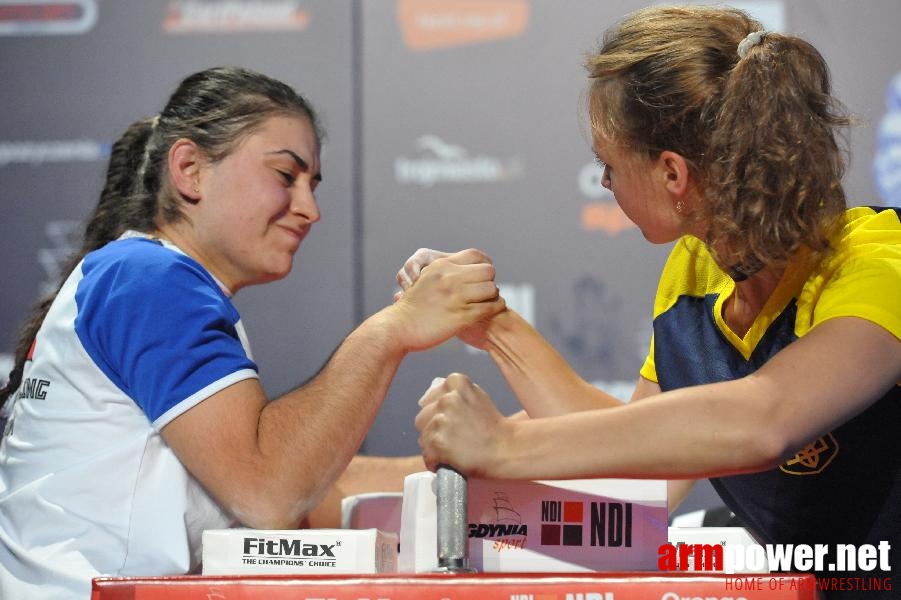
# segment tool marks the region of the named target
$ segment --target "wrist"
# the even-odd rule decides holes
[[[500,352],[503,347],[510,345],[509,340],[519,325],[525,322],[522,317],[510,308],[507,308],[491,318],[485,329],[485,349],[490,354],[494,352]]]
[[[395,355],[401,359],[412,350],[406,341],[407,337],[402,321],[399,317],[397,305],[391,305],[373,314],[360,325],[357,331],[364,332],[374,346],[382,349],[390,355]]]
[[[506,417],[500,421],[495,434],[492,438],[492,443],[490,448],[483,457],[481,477],[488,479],[506,479],[515,478],[516,464],[521,455],[516,448],[516,441],[520,436],[519,430],[524,419],[518,419]]]

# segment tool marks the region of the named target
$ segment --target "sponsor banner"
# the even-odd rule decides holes
[[[118,600],[124,598],[136,600],[213,600],[223,598],[257,598],[269,600],[377,600],[680,600],[701,598],[708,600],[816,600],[815,581],[810,575],[793,575],[739,578],[725,576],[667,577],[620,573],[616,574],[524,574],[512,575],[468,574],[442,575],[438,574],[381,576],[377,575],[284,577],[248,577],[234,578],[189,576],[166,578],[98,578],[93,583],[92,600]]]
[[[37,260],[43,269],[45,276],[39,285],[41,295],[55,293],[64,275],[63,270],[72,255],[80,248],[83,231],[83,225],[80,221],[68,220],[52,220],[44,223],[44,229],[47,239],[46,245],[37,250]]]
[[[170,0],[162,26],[163,31],[170,34],[221,33],[253,31],[294,31],[306,29],[312,19],[302,0],[228,0],[212,2],[208,0]]]
[[[588,201],[582,207],[580,218],[581,228],[586,231],[603,231],[613,237],[626,230],[636,227],[620,208],[616,202],[612,192],[602,185],[603,169],[597,162],[592,162],[583,166],[578,173],[578,186],[581,193]]]
[[[0,36],[80,35],[90,31],[97,22],[97,5],[95,0],[50,1],[38,0],[0,0]]]
[[[606,479],[546,481],[513,481],[469,479],[467,511],[469,557],[471,566],[480,572],[570,572],[632,570],[657,571],[657,550],[667,539],[666,485],[663,481]],[[399,572],[428,572],[437,568],[437,515],[433,473],[425,472],[405,477],[401,521]]]
[[[524,169],[521,160],[517,157],[504,159],[497,157],[480,154],[472,155],[462,146],[449,143],[434,134],[424,134],[417,139],[416,146],[420,153],[418,157],[399,157],[395,159],[394,170],[396,182],[403,185],[413,184],[428,188],[440,184],[457,184],[506,182],[521,177]]]
[[[16,164],[38,165],[46,163],[106,161],[110,155],[111,143],[90,139],[75,139],[71,140],[58,140],[36,141],[29,140],[17,141],[0,141],[0,167]]]
[[[203,573],[211,575],[248,574],[356,573],[372,573],[395,572],[397,567],[397,534],[384,532],[374,529],[356,530],[334,529],[284,530],[259,530],[237,528],[204,531],[202,541]]]
[[[431,50],[493,41],[521,36],[528,25],[530,6],[529,0],[397,0],[397,15],[404,42],[408,49],[416,51]]]

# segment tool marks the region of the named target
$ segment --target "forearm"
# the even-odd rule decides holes
[[[474,476],[502,479],[548,479],[598,477],[684,479],[753,472],[775,467],[818,437],[841,425],[884,396],[901,379],[901,345],[893,334],[866,320],[854,318],[835,318],[824,322],[774,356],[762,368],[740,379],[681,388],[654,395],[656,385],[643,379],[632,403],[615,407],[539,419],[510,419],[499,414],[486,393],[461,374],[452,374],[426,397],[416,421],[427,465],[446,463]]]
[[[491,478],[542,479],[609,477],[667,479],[696,478],[755,471],[773,466],[783,459],[786,451],[782,438],[771,434],[765,408],[755,413],[742,412],[729,398],[758,393],[750,389],[755,383],[743,380],[679,390],[622,407],[562,416],[549,419],[507,421],[482,475]]]
[[[257,436],[260,460],[268,466],[266,479],[277,488],[269,490],[271,494],[297,506],[298,518],[318,504],[357,452],[379,409],[397,369],[407,351],[394,341],[383,314],[377,312],[345,339],[321,371],[308,383],[267,404],[260,414]]]
[[[541,335],[538,331],[512,310],[508,309],[492,319],[487,328],[487,338],[486,349],[530,417],[544,417],[597,408],[622,405],[620,401],[591,385],[578,375],[565,360]]]
[[[371,492],[402,492],[405,477],[410,474],[426,470],[421,456],[391,457],[356,455],[316,508],[308,513],[303,526],[310,528],[336,528],[341,526],[342,500],[347,497]]]

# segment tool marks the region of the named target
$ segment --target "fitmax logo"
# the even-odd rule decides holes
[[[252,538],[244,538],[244,555],[287,556],[328,558],[335,558],[334,549],[338,544],[303,544],[300,540]]]

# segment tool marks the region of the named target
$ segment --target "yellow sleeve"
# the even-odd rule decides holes
[[[901,341],[901,226],[895,211],[885,211],[866,219],[862,219],[849,225],[834,256],[827,261],[826,268],[819,274],[821,290],[813,308],[811,327],[832,318],[850,316],[867,319],[886,329]]]
[[[649,352],[640,370],[640,374],[642,377],[655,383],[659,383],[657,378],[654,360],[654,339],[652,334]]]

